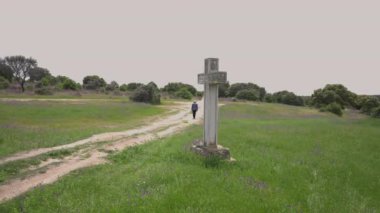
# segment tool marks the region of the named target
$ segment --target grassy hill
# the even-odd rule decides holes
[[[380,155],[380,120],[373,119],[351,112],[341,118],[304,107],[293,107],[275,104],[241,104],[237,103],[223,106],[220,111],[221,116],[219,140],[222,145],[230,148],[232,156],[238,160],[232,164],[214,158],[204,159],[188,151],[191,141],[202,137],[202,130],[200,126],[195,126],[180,134],[144,145],[128,149],[110,157],[110,163],[74,172],[54,184],[38,188],[20,197],[0,205],[0,212],[191,212],[380,212],[380,193]]]

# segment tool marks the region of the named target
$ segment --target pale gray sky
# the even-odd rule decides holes
[[[51,0],[0,0],[0,57],[19,54],[36,58],[40,66],[48,68],[54,75],[67,75],[80,82],[84,76],[92,74],[100,75],[108,81],[115,80],[120,83],[154,81],[161,86],[171,81],[179,81],[197,85],[196,74],[203,72],[204,58],[217,56],[220,60],[220,69],[227,71],[230,82],[253,82],[265,87],[270,92],[287,89],[301,95],[309,95],[316,89],[328,83],[342,83],[355,92],[362,94],[380,94],[380,0],[374,0],[251,0],[217,0],[213,1],[203,0],[138,0],[134,1],[122,0],[118,1],[76,0],[57,1]]]

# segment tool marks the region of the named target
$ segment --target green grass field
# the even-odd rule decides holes
[[[126,99],[129,93],[115,94],[112,92],[108,92],[107,94],[94,91],[62,91],[56,92],[52,95],[40,95],[33,93],[35,92],[27,91],[23,93],[17,92],[10,92],[2,90],[0,90],[0,98],[6,98],[27,99],[80,99],[120,99],[118,100]]]
[[[14,101],[10,100],[4,101],[0,101],[0,158],[16,152],[35,148],[50,147],[73,142],[80,139],[88,137],[94,134],[103,132],[124,130],[142,124],[143,120],[151,116],[157,115],[165,111],[162,107],[153,106],[145,104],[132,103],[126,98],[120,98],[116,99],[105,99],[58,101],[53,100],[49,101]]]
[[[230,163],[213,158],[204,159],[188,151],[192,141],[202,137],[202,130],[200,126],[195,126],[180,134],[144,145],[128,149],[110,157],[110,163],[74,172],[51,185],[40,187],[24,195],[0,205],[0,212],[380,212],[380,157],[380,121],[350,113],[341,118],[306,108],[271,104],[230,104],[221,107],[220,131],[219,138],[222,145],[230,148],[232,155],[238,161]]]

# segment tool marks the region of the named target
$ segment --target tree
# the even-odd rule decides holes
[[[145,87],[146,91],[147,90],[149,94],[149,102],[152,104],[158,104],[162,103],[160,101],[160,96],[161,98],[160,92],[157,85],[153,82],[148,83]]]
[[[106,83],[104,79],[96,75],[91,75],[93,76],[88,76],[84,77],[83,82],[83,88],[90,90],[95,90],[106,86]]]
[[[335,114],[339,116],[342,116],[343,112],[342,111],[341,105],[335,102],[334,102],[332,103],[331,103],[321,108],[320,111],[324,112],[327,111]]]
[[[80,84],[77,83],[69,77],[65,76],[58,75],[57,77],[48,76],[44,77],[42,81],[46,81],[44,83],[46,87],[46,85],[55,86],[55,88],[59,89],[70,90],[76,90],[80,88]]]
[[[27,79],[29,78],[30,74],[30,70],[36,67],[37,67],[37,62],[35,59],[31,58],[26,58],[23,56],[7,56],[9,57],[5,57],[4,63],[12,69],[13,75],[16,81],[20,84],[23,93],[25,90],[24,86]]]
[[[311,97],[311,102],[310,100],[311,105],[312,105],[318,108],[321,108],[327,105],[335,102],[336,103],[340,105],[343,110],[346,106],[349,106],[357,108],[358,108],[357,103],[357,95],[348,90],[347,88],[342,85],[338,84],[328,84],[322,89],[315,90],[312,96]]]
[[[309,106],[311,106],[311,96],[301,96],[302,100],[303,98],[304,105]]]
[[[46,76],[43,78],[34,85],[38,88],[40,88],[49,86],[53,86],[57,84],[58,82],[57,78],[53,76]]]
[[[237,93],[241,90],[248,89],[248,85],[244,83],[235,83],[231,85],[228,90],[228,95],[231,97],[235,97]]]
[[[67,78],[69,79],[65,79],[62,84],[62,88],[66,90],[76,90],[80,89],[77,87],[79,86],[74,80]]]
[[[218,91],[219,97],[228,97],[228,90],[230,86],[231,85],[227,82],[228,83],[219,84],[218,89]]]
[[[5,89],[9,87],[9,81],[5,78],[2,76],[0,76],[0,89]]]
[[[65,76],[63,76],[59,75],[55,77],[55,82],[56,84],[61,83],[62,83],[67,80],[71,80],[69,77]]]
[[[13,73],[11,68],[7,65],[5,64],[3,60],[0,59],[0,76],[1,76],[8,80],[8,82],[11,82],[13,77]]]
[[[138,88],[134,91],[134,92],[130,97],[131,100],[137,102],[143,102],[148,103],[150,102],[149,97],[149,93],[145,87],[143,86]]]
[[[180,90],[175,93],[176,97],[190,100],[193,96],[188,90],[187,88],[181,88]]]
[[[380,107],[377,107],[373,109],[371,115],[372,117],[376,118],[380,118]]]
[[[275,100],[273,100],[273,95],[269,93],[267,93],[264,98],[264,101],[270,103],[271,103]]]
[[[248,100],[255,101],[259,100],[259,94],[258,90],[252,89],[242,89],[244,90],[240,90],[236,95],[236,98],[244,100]]]
[[[292,92],[291,92],[284,90],[285,91],[280,91],[272,94],[272,101],[278,103],[297,106],[303,106],[304,104],[302,97],[296,95]]]
[[[259,90],[259,95],[260,101],[264,101],[265,95],[266,95],[266,91],[264,87],[260,87]]]
[[[114,91],[118,89],[119,89],[119,85],[116,81],[112,81],[111,83],[106,86],[106,90],[109,91]]]
[[[183,84],[183,87],[189,91],[192,95],[193,96],[195,96],[197,93],[197,91],[195,87],[191,85],[187,84]]]
[[[119,87],[120,91],[126,92],[128,89],[128,88],[127,84],[123,84]]]
[[[137,88],[131,96],[130,99],[133,101],[138,102],[142,102],[154,104],[160,104],[160,92],[157,87],[153,82],[150,83],[144,86]]]
[[[325,86],[324,90],[333,91],[339,96],[342,101],[341,105],[342,104],[344,106],[350,106],[355,107],[355,101],[357,97],[358,96],[354,93],[350,91],[344,86],[340,84],[329,84]]]
[[[163,87],[162,91],[164,91],[172,94],[178,91],[182,88],[182,83],[178,82],[171,82],[169,83]]]
[[[374,109],[380,106],[380,104],[379,100],[375,97],[369,96],[367,96],[363,98],[364,100],[362,101],[360,110],[364,113],[369,114],[371,114]]]
[[[184,88],[189,92],[190,92],[192,96],[196,96],[197,92],[196,88],[191,85],[182,83],[180,82],[170,82],[162,88],[162,91],[164,91],[168,93],[173,95],[174,94],[179,91],[183,88]]]
[[[138,88],[144,85],[142,83],[138,83],[132,82],[133,83],[129,83],[127,86],[127,90],[130,91],[134,91]]]
[[[34,67],[36,68],[31,69],[29,75],[30,75],[30,79],[29,80],[33,82],[35,81],[39,81],[43,78],[49,76],[51,76],[50,71],[48,69],[39,67]]]
[[[157,85],[157,84],[152,81],[148,83],[147,86],[151,87],[157,90],[159,89]]]
[[[254,90],[258,91],[258,99],[262,101],[263,101],[265,96],[266,92],[265,88],[264,88],[252,83],[235,83],[231,85],[228,90],[228,96],[232,97],[236,97],[237,93],[242,90]]]
[[[311,104],[316,107],[319,108],[323,107],[331,103],[342,103],[342,101],[340,97],[333,91],[326,91],[322,89],[319,89],[315,90],[311,97]]]
[[[301,97],[295,95],[295,94],[291,92],[286,94],[282,97],[282,103],[290,105],[298,106],[302,106],[304,105],[303,100]]]

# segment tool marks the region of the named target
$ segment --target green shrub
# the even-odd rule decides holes
[[[357,95],[350,91],[345,87],[343,85],[337,84],[328,84],[322,89],[315,90],[312,96],[311,97],[311,102],[310,100],[311,105],[316,106],[314,107],[320,108],[334,102],[338,103],[343,109],[346,106],[351,106],[357,108],[356,104],[357,100]]]
[[[122,84],[119,88],[120,91],[126,92],[128,89],[128,85],[124,84]]]
[[[83,82],[83,88],[90,90],[96,90],[98,89],[106,86],[106,83],[104,79],[96,75],[91,75],[93,76],[88,76],[84,77]]]
[[[192,96],[195,96],[197,94],[197,90],[192,85],[186,84],[179,82],[170,82],[162,88],[162,91],[167,92],[170,94],[174,94],[178,92],[182,89],[184,88],[188,90],[187,91],[191,93]]]
[[[66,90],[75,90],[79,89],[78,86],[76,82],[70,79],[66,79],[62,84],[62,88]]]
[[[303,96],[301,97],[303,100],[304,105],[308,106],[312,106],[311,103],[311,96]]]
[[[181,88],[180,90],[175,93],[175,96],[179,98],[191,100],[189,99],[192,99],[193,95],[185,88]]]
[[[291,92],[284,90],[285,91],[280,91],[272,94],[272,101],[277,103],[288,104],[286,105],[302,106],[304,105],[304,101],[303,101],[302,97],[296,95],[292,92]]]
[[[41,88],[42,87],[57,85],[59,83],[58,79],[53,76],[47,76],[43,78],[38,82],[37,82],[36,86]]]
[[[239,91],[238,91],[236,95],[236,98],[244,100],[248,100],[255,101],[259,99],[259,95],[257,90],[249,89],[244,89]]]
[[[334,102],[332,103],[331,103],[327,105],[326,106],[321,108],[322,113],[323,112],[325,111],[330,112],[339,116],[343,116],[341,115],[343,114],[341,105],[335,102]]]
[[[159,104],[161,103],[160,99],[161,97],[159,89],[156,87],[154,87],[148,84],[147,87],[146,85],[149,95],[149,102],[152,104]]]
[[[130,98],[132,100],[136,102],[143,102],[148,103],[149,101],[149,93],[145,88],[141,87],[137,89],[136,90],[132,95]]]
[[[359,95],[358,97],[357,95],[356,102],[357,109],[359,109],[359,111],[362,107],[364,103],[368,97],[367,95]]]
[[[32,82],[39,81],[45,77],[47,77],[51,76],[50,71],[48,69],[39,67],[36,67],[32,69],[29,72],[29,76],[30,76],[29,80]]]
[[[376,108],[380,106],[380,104],[379,100],[375,97],[369,96],[365,96],[364,98],[363,96],[360,104],[361,106],[360,110],[364,113],[369,114]]]
[[[117,82],[115,81],[113,81],[109,84],[107,84],[106,89],[108,91],[114,91],[119,89],[119,86]]]
[[[219,84],[218,89],[218,93],[219,97],[228,97],[228,90],[230,86],[231,85],[227,82],[228,83]]]
[[[2,76],[0,76],[0,89],[5,89],[9,87],[9,85],[10,85],[8,80]]]
[[[380,118],[380,107],[377,107],[373,109],[371,115],[371,116],[376,118]]]
[[[127,90],[130,91],[134,91],[140,87],[145,86],[141,83],[137,83],[134,82],[130,83],[127,85]]]
[[[157,85],[157,84],[152,81],[150,82],[146,85],[146,86],[150,87],[154,89],[159,90],[158,86]]]
[[[142,86],[136,89],[136,91],[131,95],[130,99],[133,101],[138,102],[142,102],[154,104],[158,104],[162,103],[160,101],[161,95],[160,97],[160,92],[157,87],[153,82],[152,82],[147,85],[143,86]]]
[[[4,77],[6,79],[10,82],[12,81],[13,76],[13,72],[11,68],[5,64],[2,64],[0,60],[0,77]]]
[[[50,88],[44,87],[40,88],[39,88],[35,90],[35,93],[39,95],[53,95],[53,92]]]
[[[257,86],[256,88],[253,84],[252,87],[249,87],[248,84],[244,83],[235,83],[231,85],[230,86],[228,89],[228,95],[232,97],[236,97],[237,93],[242,90],[253,89],[258,89],[259,87]]]
[[[273,95],[269,93],[267,93],[264,98],[264,101],[270,103],[274,102],[273,101]]]
[[[229,97],[236,97],[237,93],[242,90],[256,90],[257,92],[257,98],[262,101],[263,101],[266,94],[266,91],[264,87],[261,87],[253,83],[234,83],[228,88],[227,93]]]

